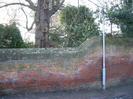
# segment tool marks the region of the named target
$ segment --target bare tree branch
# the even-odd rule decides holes
[[[34,3],[30,0],[24,0],[29,3],[29,4],[32,8],[33,9],[37,10],[36,9],[36,7]]]
[[[58,3],[55,5],[52,4],[53,6],[51,10],[50,11],[50,16],[51,16],[57,12],[61,7],[63,4],[65,0],[63,0],[59,3]]]
[[[104,6],[101,2],[100,0],[97,0],[101,6]]]
[[[35,11],[36,8],[30,7],[32,6],[22,3],[11,3],[7,4],[5,3],[4,5],[0,6],[0,8],[2,8],[15,5],[19,5],[27,7]]]
[[[26,28],[28,31],[32,30],[35,23],[35,21],[33,21],[30,27],[28,27],[29,21],[28,22],[28,17],[24,9],[23,8],[22,6],[21,9],[24,14],[26,18]]]
[[[105,8],[97,4],[90,0],[87,0],[96,6],[101,8]]]

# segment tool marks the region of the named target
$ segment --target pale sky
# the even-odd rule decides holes
[[[34,31],[28,32],[27,31],[24,27],[25,27],[25,17],[23,13],[23,12],[18,9],[18,6],[11,6],[6,8],[0,9],[1,16],[0,14],[0,24],[4,24],[9,23],[10,20],[15,16],[14,12],[18,12],[17,13],[15,20],[17,22],[20,24],[19,29],[20,27],[22,37],[25,39],[28,39],[30,41],[34,41],[34,37],[35,39],[33,32]],[[84,5],[88,7],[93,10],[96,10],[96,6],[92,3],[87,0],[79,0],[79,4],[82,5]],[[73,5],[77,6],[78,4],[78,0],[66,0],[65,3],[65,5]],[[98,5],[101,5],[102,2],[105,1],[103,2],[107,1],[105,2],[114,1],[118,1],[116,0],[90,0],[92,1]],[[1,1],[0,3],[3,2],[9,3],[12,2],[17,2],[20,0],[0,0]],[[33,17],[33,13],[31,13],[31,12],[28,8],[26,9],[25,9],[28,14],[32,17]],[[34,19],[29,17],[29,22],[30,24],[33,20]],[[24,0],[21,0],[22,3]],[[37,0],[33,0],[34,2]]]

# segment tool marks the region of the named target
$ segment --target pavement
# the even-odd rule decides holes
[[[133,83],[129,84],[108,88],[106,90],[98,89],[97,90],[87,89],[73,90],[65,91],[49,92],[40,92],[32,93],[28,92],[30,93],[25,93],[10,95],[0,96],[0,99],[133,99]]]

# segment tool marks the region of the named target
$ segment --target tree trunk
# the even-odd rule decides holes
[[[38,0],[38,3],[36,11],[35,20],[36,27],[35,38],[36,47],[40,48],[44,48],[49,47],[48,35],[49,31],[50,16],[49,15],[49,0]]]

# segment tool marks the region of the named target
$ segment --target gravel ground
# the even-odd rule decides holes
[[[50,93],[46,92],[32,93],[28,93],[13,95],[4,96],[0,96],[0,99],[133,99],[133,84],[129,84],[127,85],[114,87],[110,88],[105,91],[101,90],[92,90],[84,89],[76,91],[74,90],[68,91],[52,92]]]

